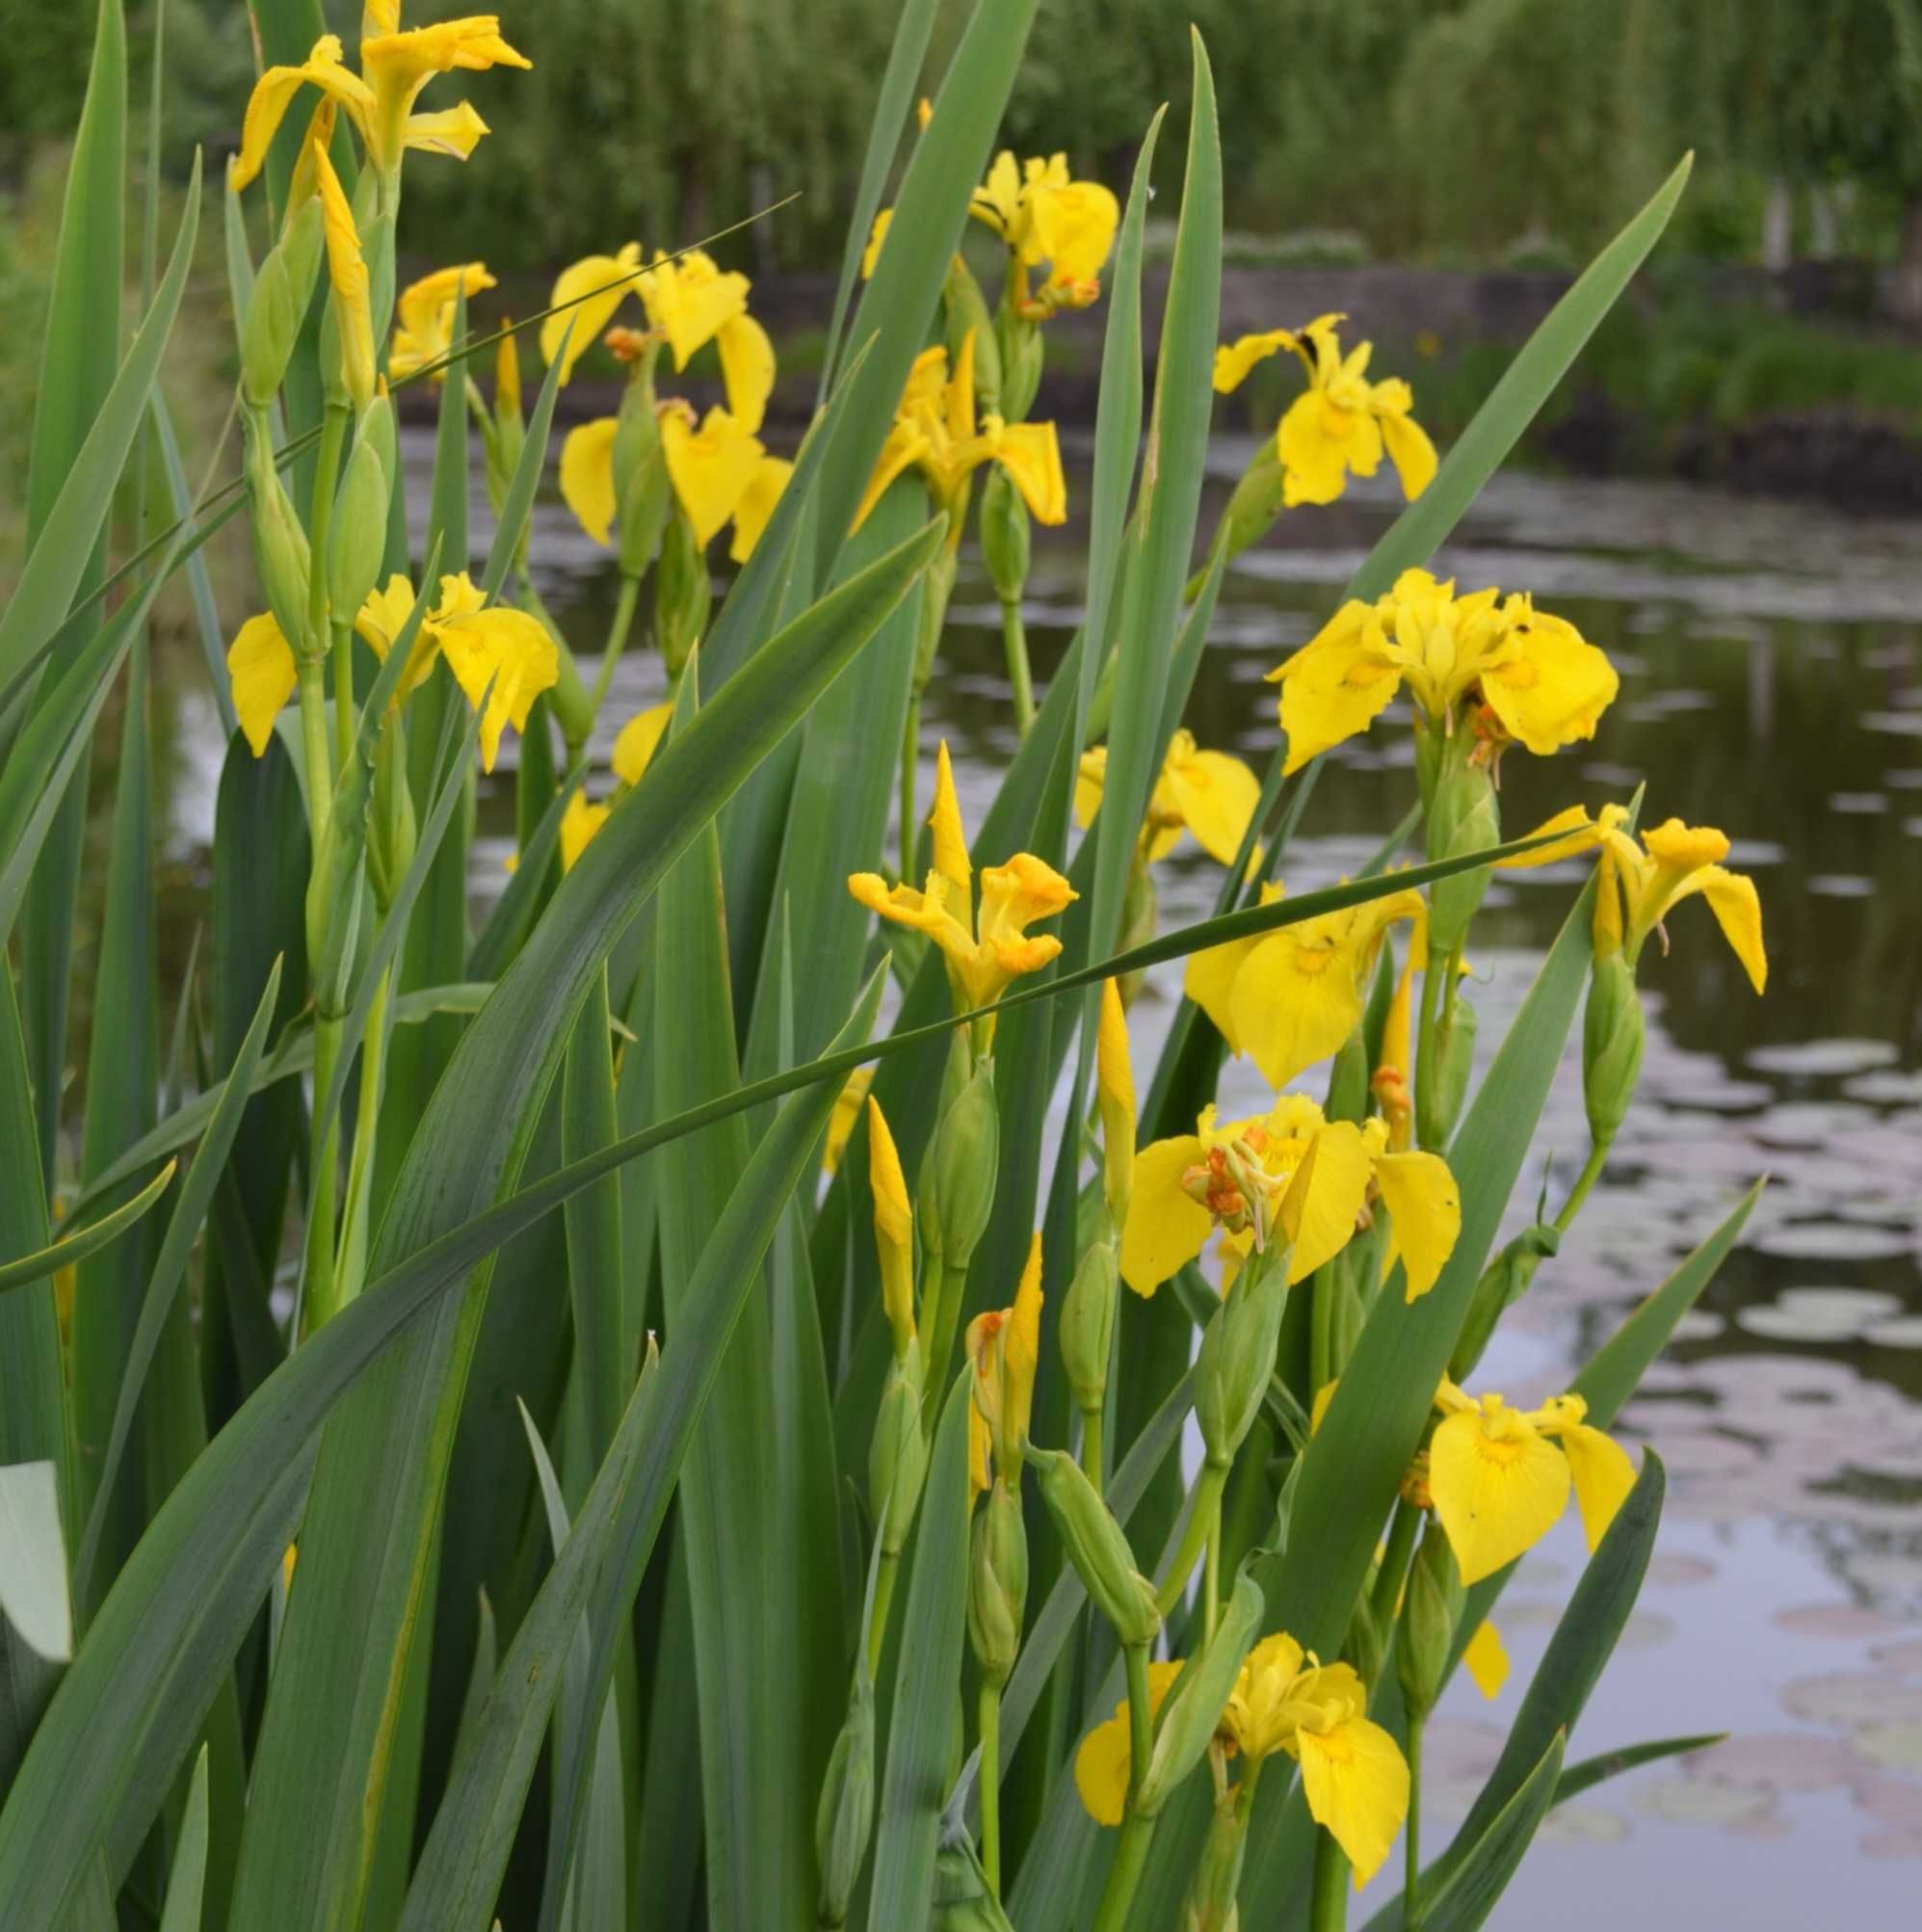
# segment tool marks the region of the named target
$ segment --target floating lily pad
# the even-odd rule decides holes
[[[1871,815],[1883,813],[1887,809],[1887,798],[1883,792],[1865,791],[1861,792],[1840,792],[1831,794],[1828,802],[1830,810],[1838,813]]]
[[[1769,1790],[1725,1783],[1712,1778],[1682,1776],[1648,1781],[1636,1788],[1635,1803],[1647,1815],[1670,1823],[1726,1827],[1767,1815],[1776,1802]]]
[[[1809,876],[1804,883],[1804,889],[1811,895],[1830,898],[1857,900],[1873,897],[1877,890],[1876,881],[1865,876],[1846,874],[1817,874]]]
[[[1885,1768],[1922,1774],[1922,1721],[1865,1725],[1855,1733],[1856,1748],[1871,1761]]]
[[[1559,1806],[1548,1813],[1540,1825],[1538,1836],[1542,1841],[1567,1844],[1599,1844],[1619,1842],[1628,1837],[1631,1829],[1626,1818],[1602,1807],[1576,1803]]]
[[[1861,1074],[1845,1082],[1843,1091],[1853,1098],[1877,1103],[1895,1105],[1922,1104],[1922,1070],[1901,1071],[1884,1069]]]
[[[1895,1676],[1882,1671],[1832,1672],[1794,1681],[1782,1690],[1782,1704],[1793,1714],[1807,1720],[1853,1728],[1922,1728],[1922,1685],[1908,1684]]]
[[[1760,1071],[1791,1076],[1809,1077],[1849,1074],[1889,1065],[1901,1057],[1895,1045],[1883,1041],[1840,1038],[1757,1047],[1746,1055],[1749,1064]]]
[[[1874,1323],[1864,1329],[1861,1339],[1875,1346],[1905,1349],[1922,1349],[1922,1315],[1907,1315]]]
[[[1742,1330],[1767,1338],[1814,1344],[1834,1344],[1857,1339],[1869,1323],[1895,1315],[1902,1306],[1897,1297],[1881,1291],[1839,1287],[1794,1287],[1782,1290],[1775,1304],[1741,1309],[1734,1317]]]
[[[1883,1259],[1907,1255],[1910,1249],[1910,1238],[1900,1231],[1854,1226],[1838,1221],[1800,1223],[1766,1231],[1748,1244],[1764,1255],[1788,1258],[1838,1261]]]
[[[1774,1620],[1778,1628],[1799,1635],[1844,1640],[1858,1640],[1885,1634],[1902,1627],[1875,1610],[1850,1602],[1800,1606],[1778,1612]],[[1875,1654],[1880,1661],[1883,1654],[1879,1651]]]

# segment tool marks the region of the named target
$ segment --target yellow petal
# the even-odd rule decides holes
[[[540,343],[543,362],[553,363],[566,337],[568,350],[562,366],[561,383],[567,383],[580,357],[599,339],[621,303],[636,291],[635,278],[642,259],[640,244],[629,242],[614,255],[597,254],[585,257],[564,270],[554,283],[549,305],[557,310],[542,322]]]
[[[1119,218],[1119,205],[1114,194],[1101,183],[1072,180],[1065,186],[1052,186],[1032,196],[1030,209],[1034,238],[1040,256],[1049,263],[1048,285],[1076,290],[1096,282],[1114,243]]]
[[[234,708],[254,756],[263,756],[276,715],[294,692],[299,677],[293,652],[273,615],[263,612],[244,622],[226,652]]]
[[[992,438],[994,456],[1014,483],[1037,522],[1058,526],[1066,520],[1066,483],[1055,425],[1051,422],[1006,425]]]
[[[1725,936],[1759,995],[1766,989],[1767,967],[1758,893],[1750,877],[1728,872],[1719,866],[1709,866],[1698,876],[1694,888],[1706,898]]]
[[[1482,695],[1508,733],[1538,755],[1545,755],[1569,743],[1593,737],[1602,712],[1618,694],[1619,679],[1604,653],[1588,642],[1566,621],[1529,608],[1509,626],[1508,639],[1521,648],[1482,674]]]
[[[1316,755],[1351,736],[1363,732],[1394,697],[1401,684],[1401,671],[1386,650],[1373,608],[1351,599],[1315,638],[1285,661],[1271,677],[1282,685],[1278,716],[1289,740],[1285,773],[1292,774]]]
[[[471,705],[487,699],[480,727],[484,770],[493,771],[501,738],[508,724],[524,730],[534,698],[558,681],[558,649],[544,626],[528,613],[498,604],[471,610],[474,588],[462,574],[442,579],[442,602],[436,612],[442,653]],[[452,603],[457,614],[444,615]]]
[[[439,22],[425,28],[363,37],[359,51],[361,70],[373,86],[376,101],[363,125],[372,160],[382,171],[397,169],[408,142],[408,125],[415,98],[434,75],[459,69],[478,72],[498,65],[526,68],[532,64],[499,36],[497,15],[474,15]]]
[[[405,124],[405,146],[409,149],[437,153],[465,162],[480,140],[491,131],[473,105],[463,100],[451,109],[423,114],[409,114]]]
[[[684,369],[691,356],[732,320],[744,315],[750,284],[747,277],[737,272],[724,272],[703,251],[694,250],[672,260],[657,254],[655,265],[640,280],[640,292],[652,325],[667,336],[676,370]]]
[[[763,327],[744,312],[722,324],[717,338],[728,410],[745,431],[755,432],[761,427],[777,371],[774,348]]]
[[[570,868],[605,822],[612,807],[604,804],[592,804],[577,789],[569,798],[560,828],[560,850],[564,873]]]
[[[875,1068],[871,1065],[855,1070],[838,1093],[830,1120],[824,1150],[823,1170],[830,1176],[836,1172],[872,1085]]]
[[[991,1433],[987,1420],[971,1398],[968,1403],[968,1463],[970,1510],[975,1499],[988,1489],[991,1443]],[[1125,1774],[1124,1770],[1123,1802],[1125,1794]]]
[[[1138,1294],[1148,1296],[1188,1262],[1200,1256],[1214,1225],[1206,1209],[1181,1190],[1181,1177],[1204,1158],[1203,1143],[1198,1135],[1188,1135],[1152,1143],[1136,1153],[1128,1212],[1121,1238],[1119,1263],[1122,1278]]]
[[[851,532],[858,530],[875,505],[894,482],[909,468],[922,462],[930,449],[926,436],[912,424],[897,421],[889,432],[878,460],[876,469],[850,526]]]
[[[1589,1549],[1593,1553],[1634,1485],[1636,1472],[1627,1453],[1603,1431],[1580,1423],[1565,1432],[1560,1440],[1568,1464]]]
[[[329,272],[344,384],[356,409],[364,409],[373,397],[376,374],[372,321],[370,280],[352,209],[324,146],[316,145],[313,153],[322,210]]]
[[[617,508],[613,455],[619,425],[617,417],[606,417],[581,424],[569,431],[564,442],[559,467],[561,493],[588,536],[602,546],[612,546],[612,525]]]
[[[1478,1410],[1448,1416],[1436,1428],[1431,1447],[1430,1489],[1437,1516],[1454,1550],[1464,1585],[1473,1585],[1522,1554],[1552,1527],[1567,1505],[1571,1483],[1569,1460],[1514,1412],[1501,1412],[1492,1421]]]
[[[1291,1284],[1300,1283],[1347,1245],[1356,1232],[1357,1217],[1366,1202],[1370,1171],[1368,1145],[1360,1128],[1352,1122],[1334,1122],[1322,1128],[1314,1144],[1314,1166],[1295,1225],[1286,1229],[1294,1243],[1287,1275]],[[1284,1202],[1283,1222],[1292,1217],[1288,1203]]]
[[[1218,393],[1230,393],[1240,385],[1256,364],[1280,351],[1296,351],[1299,339],[1293,331],[1277,330],[1260,333],[1241,335],[1235,342],[1218,347],[1214,362],[1213,386]]]
[[[355,629],[382,663],[412,611],[416,595],[408,578],[398,572],[391,574],[385,587],[371,592],[355,618]],[[395,698],[396,703],[418,688],[432,672],[438,649],[438,629],[426,614],[416,631]]]
[[[1409,1799],[1409,1772],[1399,1746],[1385,1730],[1363,1717],[1352,1716],[1321,1732],[1303,1730],[1298,1734],[1303,1787],[1311,1816],[1333,1837],[1351,1862],[1356,1891],[1366,1884],[1384,1862],[1406,1820]]]
[[[662,449],[675,495],[694,529],[698,544],[703,548],[734,514],[766,452],[760,442],[724,409],[712,408],[697,433],[678,412],[669,412],[661,418]]]
[[[1433,1286],[1455,1245],[1461,1228],[1461,1202],[1456,1182],[1442,1157],[1430,1151],[1379,1154],[1375,1161],[1374,1177],[1392,1221],[1393,1237],[1407,1270],[1406,1301],[1412,1302]]]
[[[1123,1701],[1110,1719],[1093,1729],[1084,1738],[1076,1754],[1074,1774],[1077,1789],[1091,1817],[1098,1824],[1118,1827],[1124,1812],[1131,1765],[1131,1739],[1128,1705]],[[1181,1669],[1176,1662],[1151,1662],[1148,1667],[1150,1711],[1156,1713]]]
[[[860,272],[863,280],[871,278],[879,259],[882,248],[891,224],[893,212],[891,208],[883,208],[877,213],[870,230],[870,235],[863,253]]]
[[[1249,953],[1232,983],[1229,999],[1234,1037],[1274,1088],[1282,1088],[1307,1068],[1338,1051],[1362,1019],[1362,1001],[1355,954],[1342,940],[1330,919],[1310,919],[1259,939]]]
[[[1335,501],[1344,491],[1348,471],[1370,477],[1379,465],[1382,440],[1376,420],[1364,411],[1344,410],[1332,405],[1320,387],[1312,387],[1294,399],[1277,431],[1277,447],[1284,471],[1284,505],[1326,504]]]
[[[735,564],[746,565],[759,543],[795,467],[788,460],[763,454],[734,510],[729,554]]]
[[[1407,413],[1387,413],[1378,418],[1386,452],[1396,470],[1406,497],[1410,500],[1421,494],[1433,479],[1438,465],[1436,452],[1425,431]]]
[[[1004,1337],[1004,1376],[1007,1394],[1007,1410],[1003,1424],[1013,1443],[1018,1443],[1026,1438],[1031,1415],[1032,1396],[1040,1351],[1040,1322],[1043,1297],[1041,1286],[1042,1238],[1038,1231],[1032,1235],[1030,1249],[1011,1313],[1012,1317]]]
[[[1496,1700],[1505,1685],[1510,1672],[1510,1661],[1496,1626],[1484,1619],[1463,1650],[1461,1660],[1482,1696],[1488,1701]]]
[[[1586,807],[1577,805],[1561,811],[1531,830],[1525,836],[1535,838],[1553,834],[1560,834],[1547,844],[1515,857],[1495,861],[1496,869],[1532,869],[1595,849],[1602,836],[1601,825],[1590,817]]]
[[[964,924],[971,920],[972,870],[964,825],[961,813],[946,739],[938,743],[934,801],[929,818],[934,870],[947,880],[952,890],[949,904]]]
[[[870,1094],[867,1103],[869,1133],[869,1176],[877,1232],[889,1242],[905,1247],[912,1234],[912,1212],[896,1145],[878,1102]]]
[[[617,737],[612,754],[612,764],[617,776],[630,786],[638,785],[649,765],[671,720],[672,703],[664,703],[639,713],[627,721]]]
[[[1164,781],[1186,827],[1209,855],[1224,865],[1232,864],[1260,800],[1260,783],[1250,767],[1237,757],[1218,752],[1199,751],[1177,765],[1171,759]]]
[[[1099,744],[1083,753],[1079,761],[1074,796],[1074,810],[1077,824],[1086,830],[1098,814],[1105,788],[1107,747]]]
[[[235,192],[245,188],[259,172],[290,103],[303,86],[310,84],[347,108],[358,119],[375,106],[375,92],[356,74],[342,65],[342,44],[337,36],[326,35],[316,41],[305,63],[299,66],[275,66],[265,70],[255,85],[245,111],[240,153],[229,169],[228,183]]]

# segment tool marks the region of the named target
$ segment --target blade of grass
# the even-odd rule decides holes
[[[177,1163],[170,1161],[147,1186],[118,1207],[38,1252],[0,1266],[0,1294],[42,1281],[106,1247],[148,1211],[172,1178]]]

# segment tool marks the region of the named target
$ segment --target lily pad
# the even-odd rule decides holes
[[[1889,1065],[1901,1057],[1895,1045],[1883,1041],[1840,1038],[1756,1047],[1746,1056],[1749,1064],[1760,1071],[1796,1077],[1840,1076]]]

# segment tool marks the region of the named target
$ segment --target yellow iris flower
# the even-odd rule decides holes
[[[614,254],[592,254],[563,269],[553,286],[548,306],[554,310],[542,322],[539,344],[543,361],[551,364],[559,354],[565,337],[567,347],[559,381],[565,385],[580,357],[602,335],[625,298],[637,292],[634,284],[642,272],[642,251],[639,242],[628,242]]]
[[[1348,474],[1374,477],[1384,450],[1393,463],[1407,498],[1417,497],[1433,478],[1438,463],[1433,442],[1411,416],[1412,397],[1408,383],[1398,378],[1372,383],[1365,379],[1373,345],[1365,340],[1344,357],[1335,325],[1347,318],[1335,312],[1315,319],[1300,331],[1279,330],[1246,335],[1217,350],[1213,385],[1220,394],[1232,392],[1257,363],[1281,351],[1298,356],[1309,376],[1309,385],[1290,406],[1277,430],[1277,452],[1283,470],[1283,505],[1332,503],[1343,493]]]
[[[1056,526],[1066,521],[1066,485],[1055,426],[1051,423],[1007,423],[992,413],[977,422],[973,375],[974,334],[967,332],[950,376],[946,349],[936,345],[916,358],[874,474],[853,522],[857,529],[888,486],[911,467],[920,469],[939,506],[958,514],[974,470],[989,463],[1000,463],[1038,522]],[[956,514],[948,536],[951,545],[960,542],[960,516]]]
[[[1586,1404],[1580,1396],[1565,1393],[1533,1412],[1509,1408],[1498,1393],[1474,1398],[1445,1380],[1435,1398],[1440,1416],[1429,1451],[1428,1491],[1466,1586],[1492,1575],[1532,1548],[1562,1517],[1572,1488],[1593,1552],[1635,1481],[1634,1468],[1625,1452],[1605,1433],[1585,1423]]]
[[[1313,1819],[1334,1839],[1351,1862],[1357,1892],[1383,1864],[1407,1817],[1410,1787],[1409,1768],[1392,1734],[1367,1718],[1367,1692],[1352,1665],[1323,1665],[1287,1633],[1275,1633],[1256,1645],[1247,1657],[1224,1713],[1223,1728],[1243,1755],[1257,1761],[1278,1751],[1300,1761],[1303,1793]]]
[[[1387,926],[1404,918],[1425,924],[1425,908],[1418,892],[1405,890],[1192,955],[1185,972],[1184,991],[1208,1015],[1234,1053],[1251,1055],[1271,1086],[1280,1089],[1307,1068],[1338,1051],[1360,1022],[1369,985]],[[1279,886],[1263,888],[1262,903],[1272,903],[1283,894]]]
[[[1617,694],[1619,678],[1604,654],[1565,620],[1537,610],[1526,593],[1503,597],[1492,588],[1457,597],[1453,580],[1442,582],[1424,569],[1401,573],[1390,593],[1373,604],[1352,599],[1307,643],[1269,676],[1281,686],[1279,717],[1289,740],[1285,771],[1292,774],[1319,754],[1364,729],[1405,687],[1431,731],[1452,732],[1463,708],[1493,745],[1517,739],[1539,756],[1593,735],[1600,715]]]
[[[558,680],[558,650],[546,628],[527,612],[487,603],[485,594],[463,573],[442,575],[438,602],[421,621],[395,698],[398,703],[430,675],[436,656],[444,657],[471,705],[488,697],[481,732],[484,769],[492,772],[505,727],[524,729],[533,699]],[[276,714],[295,689],[299,675],[292,650],[272,615],[261,614],[245,622],[229,648],[227,660],[236,713],[255,756],[263,754]],[[369,595],[355,619],[355,629],[382,662],[414,604],[414,593],[407,578],[397,573]]]
[[[1116,1707],[1113,1716],[1086,1734],[1075,1755],[1074,1773],[1077,1789],[1087,1812],[1098,1825],[1119,1827],[1124,1814],[1131,1766],[1131,1741],[1128,1705],[1125,1700]],[[1183,1667],[1177,1661],[1152,1661],[1147,1667],[1150,1712],[1156,1715]]]
[[[1692,827],[1673,817],[1637,837],[1626,829],[1627,812],[1619,806],[1605,806],[1593,820],[1582,807],[1570,807],[1540,825],[1530,836],[1564,834],[1552,843],[1498,864],[1508,869],[1540,865],[1591,849],[1599,849],[1600,875],[1593,926],[1593,943],[1598,958],[1622,953],[1633,968],[1647,939],[1657,933],[1667,952],[1666,919],[1675,906],[1696,895],[1704,898],[1757,994],[1765,991],[1768,971],[1759,897],[1752,879],[1722,866],[1731,847],[1726,834],[1712,827]]]
[[[435,271],[410,283],[396,299],[397,319],[389,350],[388,375],[395,382],[431,367],[434,383],[445,382],[445,369],[437,367],[452,348],[452,323],[459,296],[469,297],[497,284],[484,263],[476,261]]]
[[[612,764],[618,779],[630,787],[638,785],[651,762],[671,721],[672,703],[664,703],[636,714],[622,728],[617,737],[612,754]]]
[[[1233,863],[1260,798],[1260,783],[1247,763],[1227,754],[1198,750],[1193,734],[1184,728],[1175,730],[1149,800],[1143,834],[1143,855],[1151,861],[1165,857],[1178,845],[1185,831],[1191,832],[1207,855],[1225,866]],[[1092,747],[1080,759],[1074,801],[1077,822],[1086,829],[1100,810],[1104,791],[1108,747]]]
[[[857,1069],[850,1075],[837,1096],[829,1121],[823,1155],[823,1171],[830,1176],[836,1172],[870,1092],[876,1069],[871,1065]]]
[[[973,196],[969,211],[1001,236],[1025,269],[1049,264],[1040,298],[1043,307],[1087,306],[1099,298],[1100,274],[1115,242],[1120,209],[1115,195],[1101,183],[1071,178],[1065,152],[1046,159],[1032,157],[1019,166],[1011,150],[1003,150],[995,158],[984,184]]]
[[[375,394],[376,375],[370,281],[353,211],[328,153],[324,137],[310,141],[316,189],[320,199],[332,307],[341,360],[341,377],[356,410],[364,410]],[[317,135],[324,119],[314,122]]]
[[[479,70],[499,65],[526,68],[533,65],[501,38],[496,14],[462,17],[420,29],[362,34],[357,73],[345,66],[340,38],[327,34],[317,40],[303,64],[271,66],[258,78],[245,113],[240,152],[229,173],[230,186],[239,191],[255,178],[291,102],[303,86],[311,85],[337,103],[352,119],[377,170],[391,177],[408,147],[466,158],[488,128],[467,102],[444,112],[414,114],[414,103],[429,80],[455,69]],[[399,14],[396,9],[368,12],[366,25],[378,26]]]
[[[540,337],[542,358],[551,364],[573,325],[560,381],[565,384],[587,348],[600,337],[630,294],[645,308],[650,331],[669,346],[678,372],[705,343],[716,340],[732,410],[752,429],[759,428],[775,370],[773,348],[763,329],[746,312],[750,279],[738,272],[723,271],[705,251],[695,249],[673,258],[657,250],[653,266],[644,269],[641,245],[630,241],[613,254],[590,254],[563,270],[555,282]]]
[[[1212,1106],[1199,1115],[1197,1133],[1154,1142],[1136,1154],[1127,1220],[1122,1231],[1119,1263],[1122,1279],[1145,1297],[1200,1254],[1217,1227],[1223,1231],[1224,1254],[1235,1266],[1252,1244],[1256,1226],[1273,1227],[1277,1212],[1292,1245],[1287,1281],[1297,1284],[1345,1248],[1374,1202],[1386,1209],[1407,1269],[1407,1299],[1411,1301],[1432,1287],[1460,1234],[1460,1192],[1439,1154],[1391,1151],[1385,1123],[1329,1122],[1318,1105],[1304,1097],[1284,1094],[1266,1116],[1217,1125]],[[1287,1207],[1289,1185],[1313,1148],[1316,1161],[1298,1210]]]
[[[575,789],[565,809],[559,833],[560,850],[563,871],[570,869],[586,847],[605,824],[612,807],[608,803],[590,803],[581,790]]]
[[[977,1315],[965,1332],[965,1354],[972,1370],[973,1404],[987,1425],[993,1469],[1010,1484],[1018,1477],[1031,1416],[1034,1385],[1039,1360],[1040,1318],[1043,1298],[1040,1283],[1041,1236],[1035,1233],[1013,1306]]]
[[[957,1012],[991,1005],[1014,979],[1046,966],[1061,953],[1061,940],[1052,935],[1029,935],[1027,925],[1058,915],[1078,896],[1065,878],[1034,855],[1019,852],[1002,865],[983,868],[979,908],[974,907],[972,872],[945,740],[938,751],[935,795],[931,819],[934,863],[920,891],[904,885],[891,887],[876,873],[851,874],[848,888],[858,903],[885,918],[925,934],[942,950]]]

